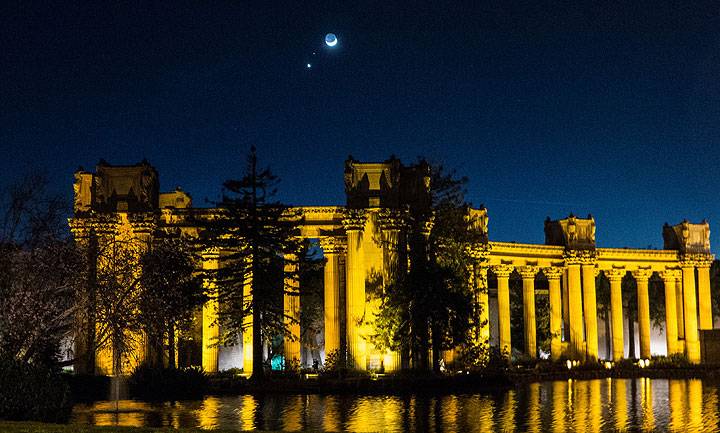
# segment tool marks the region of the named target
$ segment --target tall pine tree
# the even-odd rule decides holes
[[[283,295],[300,296],[293,282],[298,280],[298,253],[301,249],[299,226],[302,217],[301,213],[273,199],[277,192],[278,179],[268,168],[258,169],[256,150],[253,146],[248,157],[245,176],[238,180],[228,180],[224,182],[222,200],[216,204],[218,212],[217,217],[208,221],[202,237],[203,247],[216,249],[220,254],[220,269],[208,276],[216,281],[216,291],[208,294],[217,298],[219,306],[219,324],[222,330],[219,344],[234,344],[242,333],[251,325],[253,334],[252,345],[253,350],[252,379],[258,381],[264,378],[263,363],[263,347],[276,335],[290,336],[289,324],[295,324],[295,317],[288,323],[283,305]]]

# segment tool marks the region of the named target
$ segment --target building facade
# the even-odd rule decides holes
[[[547,297],[550,311],[551,359],[596,360],[600,357],[596,292],[596,279],[602,274],[610,281],[610,335],[612,350],[606,357],[615,361],[627,356],[624,305],[620,281],[629,274],[636,281],[640,358],[651,357],[651,328],[648,283],[651,278],[660,278],[664,284],[666,354],[682,353],[694,364],[701,360],[699,331],[713,328],[709,270],[714,257],[710,252],[708,222],[680,224],[663,227],[664,250],[595,247],[595,222],[591,215],[584,219],[572,215],[560,220],[545,220],[545,245],[489,241],[487,209],[470,210],[484,239],[468,252],[474,258],[474,280],[483,328],[479,338],[508,352],[512,348],[510,314],[510,277],[522,279],[524,353],[529,357],[538,357],[536,314],[536,297]],[[302,207],[301,237],[319,240],[326,261],[324,271],[324,353],[345,352],[356,368],[392,371],[401,368],[400,354],[375,348],[369,337],[382,294],[370,286],[387,284],[406,251],[403,220],[408,209],[429,206],[430,168],[424,164],[405,166],[395,158],[379,163],[362,163],[351,158],[345,162],[346,205]],[[193,238],[202,230],[202,219],[213,215],[214,209],[193,208],[191,197],[180,189],[167,193],[159,193],[158,173],[147,161],[133,166],[112,166],[102,161],[93,172],[81,170],[75,173],[74,215],[69,223],[76,242],[88,246],[93,238],[101,243],[119,239],[138,239],[147,245],[159,233],[180,233]],[[195,362],[211,373],[219,369],[219,349],[215,343],[220,331],[217,325],[218,304],[209,300],[198,315],[198,337],[201,355]],[[249,374],[252,363],[252,327],[243,335],[242,356],[245,372]],[[222,265],[222,251],[205,251],[201,267],[214,270]],[[298,318],[302,307],[299,296],[285,296],[285,314]],[[284,341],[285,360],[302,358],[298,338]],[[97,352],[96,372],[110,373],[112,355],[106,351]],[[147,353],[140,338],[134,358],[126,361],[128,369],[141,362]],[[292,325],[292,333],[299,338],[299,325]]]

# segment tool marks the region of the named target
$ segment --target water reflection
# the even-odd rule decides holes
[[[718,431],[720,418],[718,389],[699,380],[642,379],[604,379],[585,381],[571,380],[529,384],[492,395],[406,396],[272,395],[261,396],[209,397],[204,400],[157,404],[121,400],[116,408],[115,402],[99,402],[91,406],[80,405],[75,408],[73,422],[79,424],[137,426],[199,427],[204,429],[267,430],[361,431],[474,432],[496,431],[519,432],[568,432],[633,430],[638,431]]]

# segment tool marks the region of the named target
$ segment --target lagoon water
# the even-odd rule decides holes
[[[283,395],[208,397],[203,400],[155,404],[125,400],[119,402],[117,412],[115,402],[98,402],[92,405],[77,405],[71,423],[100,425],[197,427],[212,429],[217,428],[237,430],[340,431],[484,432],[493,431],[516,432],[608,432],[628,429],[634,431],[718,431],[720,427],[720,388],[695,380],[640,379],[571,380],[524,384],[510,390],[488,394],[381,396],[335,395]]]

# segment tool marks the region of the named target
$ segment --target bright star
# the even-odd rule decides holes
[[[307,67],[308,69],[312,68],[312,65],[309,63],[307,63],[306,65],[306,69]]]

